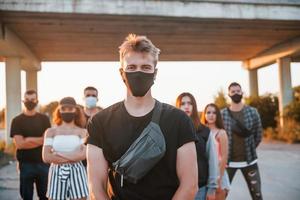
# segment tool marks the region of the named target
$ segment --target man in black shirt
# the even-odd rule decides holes
[[[35,182],[37,191],[40,200],[46,199],[47,184],[48,170],[49,166],[42,161],[42,155],[43,135],[46,129],[50,127],[50,122],[47,116],[42,114],[35,111],[35,108],[38,102],[37,97],[37,92],[33,90],[29,90],[25,92],[23,104],[24,103],[25,107],[24,112],[17,116],[12,120],[11,129],[11,138],[12,136],[17,149],[17,159],[19,164],[20,178],[20,194],[23,200],[33,200],[33,186]]]
[[[135,184],[123,178],[112,168],[112,163],[121,157],[149,123],[151,119],[156,100],[151,96],[151,86],[153,85],[157,72],[156,66],[158,59],[159,49],[155,47],[149,39],[144,36],[137,36],[131,33],[120,47],[120,60],[121,64],[120,73],[123,80],[127,88],[127,94],[125,100],[111,106],[96,114],[88,124],[88,129],[89,135],[87,149],[89,187],[92,199],[135,200],[150,200],[154,199],[171,200],[193,200],[198,187],[197,160],[195,145],[195,131],[191,120],[184,112],[174,107],[167,104],[162,104],[162,110],[159,123],[160,128],[165,138],[166,150],[165,154],[151,170]]]

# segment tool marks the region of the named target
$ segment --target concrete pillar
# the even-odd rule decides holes
[[[6,70],[6,110],[5,114],[6,124],[6,130],[5,139],[7,144],[10,144],[12,141],[10,137],[10,128],[12,119],[22,111],[21,100],[21,71],[20,58],[18,57],[7,57],[5,62]]]
[[[282,58],[277,60],[278,65],[279,69],[279,85],[280,83],[279,92],[279,106],[280,126],[282,127],[284,126],[284,122],[283,113],[285,106],[287,106],[293,99],[293,93],[291,81],[291,72],[290,65],[291,59],[289,58]]]
[[[253,97],[257,97],[259,95],[258,86],[258,80],[257,69],[252,69],[254,70],[248,70],[249,76],[249,80],[250,96]]]
[[[37,91],[37,71],[35,70],[26,70],[26,90],[33,89],[36,91]]]

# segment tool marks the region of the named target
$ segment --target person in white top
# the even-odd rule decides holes
[[[72,97],[66,97],[61,100],[57,109],[54,114],[54,122],[57,126],[46,130],[43,149],[43,161],[51,164],[49,171],[49,176],[47,192],[47,197],[50,199],[86,199],[88,195],[87,178],[85,169],[81,161],[86,158],[86,148],[84,144],[84,140],[87,135],[86,129],[82,128],[85,124],[85,118],[83,112]]]

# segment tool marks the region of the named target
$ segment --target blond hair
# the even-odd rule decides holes
[[[132,52],[149,53],[153,56],[155,66],[156,66],[160,52],[160,48],[159,50],[146,36],[141,36],[134,34],[129,34],[119,48],[119,52],[120,56],[121,66],[123,66],[123,60],[125,56],[128,52]]]

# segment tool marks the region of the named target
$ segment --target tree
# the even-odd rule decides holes
[[[214,103],[220,108],[218,109],[222,109],[228,106],[227,99],[226,99],[224,91],[222,89],[218,91],[218,93],[214,98]]]
[[[48,104],[44,106],[41,106],[40,112],[46,114],[48,117],[49,115],[50,121],[52,121],[52,117],[55,110],[58,106],[59,105],[58,101],[54,101],[52,102],[51,102]]]
[[[257,97],[251,97],[245,98],[245,103],[256,108],[258,111],[260,115],[262,123],[263,128],[271,127],[274,128],[277,126],[277,122],[276,119],[278,116],[278,97],[272,94],[265,94],[265,95]]]
[[[290,104],[285,107],[284,111],[284,115],[287,119],[288,118],[292,119],[299,123],[300,121],[300,86],[298,86],[293,88],[293,100]]]

